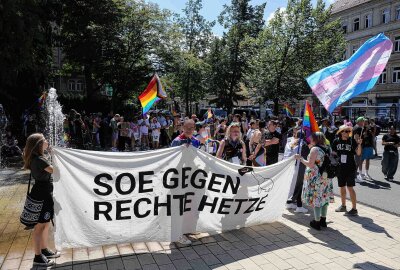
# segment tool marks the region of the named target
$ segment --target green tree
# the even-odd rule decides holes
[[[63,15],[61,25],[61,38],[62,48],[68,62],[79,72],[84,72],[86,83],[86,93],[89,100],[93,100],[96,94],[100,90],[101,86],[96,78],[96,74],[101,74],[105,67],[108,67],[111,60],[118,53],[119,38],[122,21],[122,16],[123,2],[118,0],[73,0],[69,1],[63,1]]]
[[[14,119],[18,119],[23,110],[27,108],[32,109],[37,107],[35,103],[41,92],[51,69],[52,59],[52,46],[54,42],[53,26],[57,24],[60,13],[60,3],[56,0],[41,1],[25,0],[1,0],[0,6],[0,101],[5,107],[6,112],[11,114]]]
[[[110,56],[98,77],[102,83],[110,83],[113,87],[114,91],[113,100],[113,104],[119,104],[126,100],[131,99],[137,102],[136,98],[145,87],[154,73],[165,74],[169,67],[171,61],[171,54],[176,53],[178,46],[174,41],[178,38],[176,26],[171,20],[171,12],[166,10],[161,10],[157,5],[140,1],[127,1],[122,11],[122,22],[120,28],[120,34],[117,43],[116,50],[111,52]]]
[[[200,13],[202,6],[202,0],[188,0],[186,6],[183,10],[183,16],[178,16],[177,20],[182,36],[182,50],[177,56],[176,67],[175,74],[176,82],[179,86],[180,91],[179,95],[183,97],[185,101],[186,112],[190,114],[190,108],[189,104],[193,101],[196,101],[204,95],[206,91],[205,82],[209,66],[205,60],[212,40],[212,28],[216,22],[208,22]]]
[[[274,100],[274,113],[278,114],[278,105],[280,100],[299,99],[301,95],[310,91],[305,79],[310,74],[324,67],[339,61],[343,55],[344,45],[344,40],[339,21],[331,21],[330,8],[326,8],[324,2],[319,0],[314,8],[310,0],[289,0],[286,9],[278,9],[265,28],[256,39],[247,39],[247,43],[252,49],[254,55],[247,73],[246,82],[255,95],[259,96],[261,101]]]
[[[218,50],[223,56],[225,68],[222,74],[223,78],[216,80],[220,81],[223,80],[227,87],[218,87],[217,98],[213,101],[224,100],[224,107],[230,112],[236,101],[244,98],[239,93],[243,84],[244,80],[243,76],[245,71],[248,67],[250,56],[244,43],[244,40],[249,37],[255,38],[262,29],[264,22],[263,16],[266,3],[253,6],[249,4],[250,0],[232,0],[231,5],[224,5],[224,9],[219,17],[219,23],[225,27],[228,31],[224,33],[223,40],[220,44],[224,47]],[[209,89],[212,91],[215,89]]]

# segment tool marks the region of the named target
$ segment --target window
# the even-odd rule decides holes
[[[68,80],[68,90],[71,91],[75,91],[76,89],[75,85],[75,81],[73,80]]]
[[[365,16],[365,28],[368,28],[372,26],[372,14],[369,14]]]
[[[389,23],[390,19],[390,9],[386,8],[388,9],[384,9],[382,12],[382,23]]]
[[[395,83],[400,83],[400,67],[394,67],[393,70],[392,82]]]
[[[359,30],[360,23],[360,19],[359,18],[355,18],[357,19],[354,19],[353,26],[353,31],[355,31]]]
[[[396,36],[398,37],[395,37],[394,46],[394,52],[400,52],[400,36]]]
[[[387,77],[387,73],[385,68],[384,70],[380,76],[378,80],[378,84],[386,84]]]
[[[398,6],[396,10],[396,20],[400,20],[400,6]]]
[[[342,29],[344,34],[348,33],[347,32],[347,22],[342,22]]]
[[[83,91],[84,89],[84,84],[82,80],[77,80],[76,83],[76,91]]]

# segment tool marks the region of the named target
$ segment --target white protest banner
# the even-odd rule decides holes
[[[295,168],[293,159],[288,159],[277,164],[261,168],[250,168],[254,171],[239,171],[243,166],[228,163],[192,147],[181,146],[162,150],[134,153],[99,152],[58,148],[53,149],[54,174],[55,228],[55,240],[57,249],[66,248],[89,247],[120,243],[162,241],[176,241],[183,233],[206,232],[212,233],[276,221],[281,217],[288,194],[291,179]]]

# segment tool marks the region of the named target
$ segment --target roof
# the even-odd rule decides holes
[[[361,5],[368,2],[370,2],[373,0],[336,0],[332,5],[332,14],[341,12],[342,11],[352,8],[356,6]]]

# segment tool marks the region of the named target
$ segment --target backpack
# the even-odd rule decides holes
[[[326,171],[328,179],[329,178],[333,178],[336,176],[336,172],[338,168],[338,164],[339,165],[333,157],[332,158],[331,151],[328,151],[330,150],[320,146],[316,146],[319,148],[324,152],[324,160],[322,164],[323,165],[318,166],[319,171],[320,175],[323,175]]]

